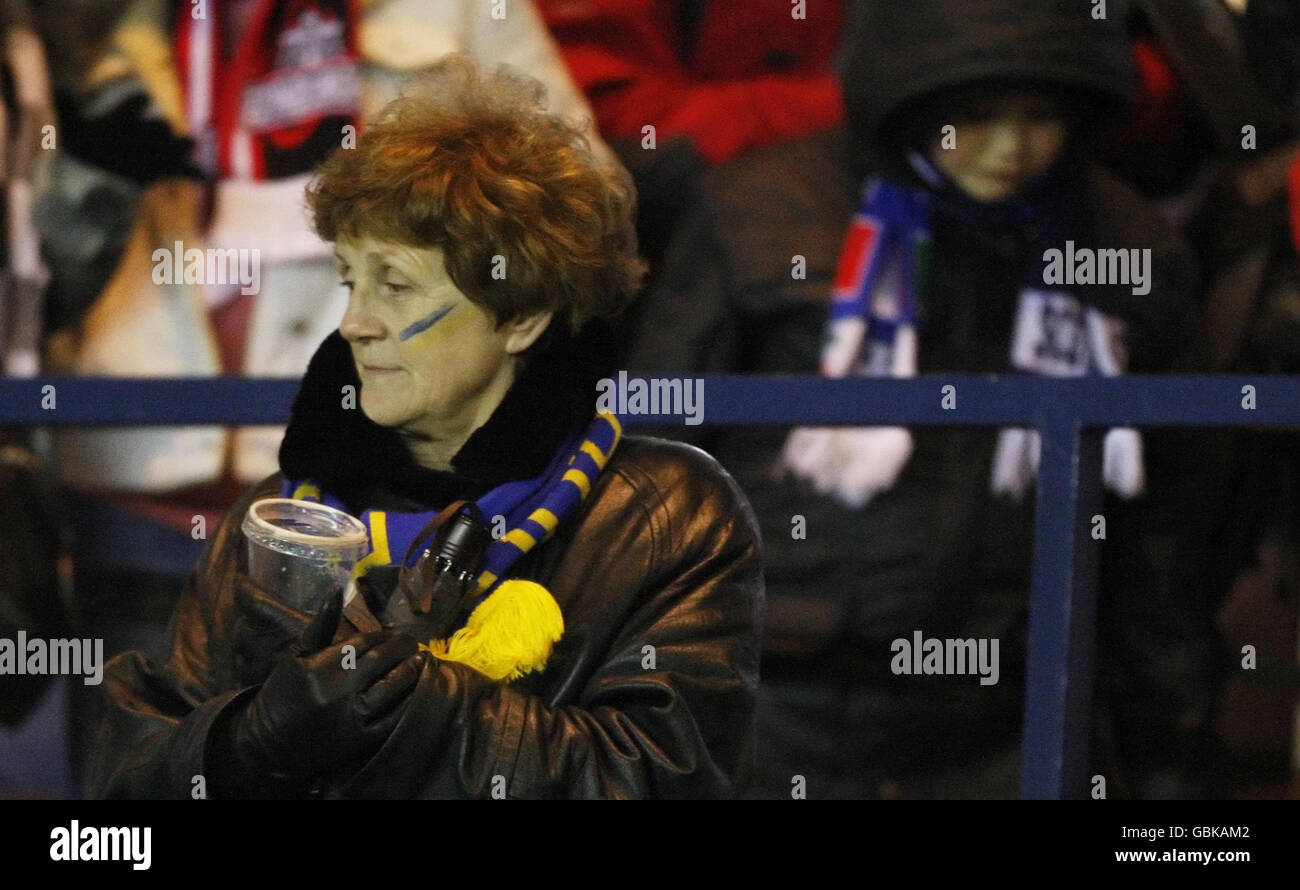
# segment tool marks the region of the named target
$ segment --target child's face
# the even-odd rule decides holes
[[[1055,101],[1030,93],[999,94],[967,105],[948,122],[956,129],[947,140],[942,134],[933,139],[928,151],[929,160],[970,197],[981,202],[1000,202],[1011,198],[1031,180],[1049,170],[1063,152],[1068,134],[1064,116]]]

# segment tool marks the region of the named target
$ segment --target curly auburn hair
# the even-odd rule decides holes
[[[576,334],[589,319],[613,317],[623,311],[637,290],[646,267],[638,255],[634,223],[635,193],[630,176],[619,164],[597,161],[581,128],[546,110],[544,85],[503,65],[491,74],[480,73],[467,57],[451,54],[380,111],[358,138],[354,149],[340,148],[319,167],[306,195],[317,233],[324,239],[371,237],[423,248],[441,248],[449,277],[467,297],[491,313],[499,325],[515,318],[552,309]],[[504,277],[493,278],[497,255],[504,258]]]

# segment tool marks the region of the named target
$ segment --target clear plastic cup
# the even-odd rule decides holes
[[[250,505],[241,527],[248,541],[249,574],[254,583],[286,604],[301,611],[313,613],[319,609],[327,592],[341,588],[348,591],[353,565],[370,549],[367,528],[361,521],[345,512],[319,503],[285,498],[270,498],[256,501]]]

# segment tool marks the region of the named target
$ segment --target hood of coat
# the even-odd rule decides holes
[[[513,385],[485,424],[474,431],[451,461],[453,471],[432,470],[418,465],[395,429],[381,427],[369,419],[359,407],[360,385],[349,346],[337,329],[321,344],[311,361],[293,405],[291,418],[278,455],[281,469],[291,480],[312,479],[353,507],[364,503],[377,489],[423,506],[442,506],[457,498],[478,497],[504,482],[535,477],[543,471],[561,443],[575,427],[586,426],[594,415],[598,380],[613,375],[617,352],[610,323],[595,319],[576,335],[555,321],[529,351]],[[345,402],[345,386],[351,385],[357,397]]]
[[[1093,116],[1115,117],[1127,107],[1133,87],[1130,45],[1116,12],[1103,19],[1093,19],[1090,4],[1070,0],[910,0],[906,2],[859,2],[845,34],[840,69],[852,138],[861,149],[883,160],[897,134],[890,131],[907,110],[950,89],[985,82],[1035,83],[1069,91]]]

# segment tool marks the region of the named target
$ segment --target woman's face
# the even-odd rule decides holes
[[[943,136],[935,138],[928,153],[929,159],[970,197],[981,202],[1000,202],[1012,198],[1030,181],[1048,171],[1061,155],[1067,140],[1067,124],[1053,101],[1030,93],[997,94],[976,102],[953,120],[955,145],[945,148]]]
[[[349,342],[361,385],[360,407],[379,426],[398,428],[418,439],[461,442],[488,419],[514,380],[515,358],[540,336],[550,319],[550,312],[496,326],[493,317],[463,294],[447,275],[441,251],[366,238],[339,238],[335,248],[340,277],[351,293],[339,332]]]

